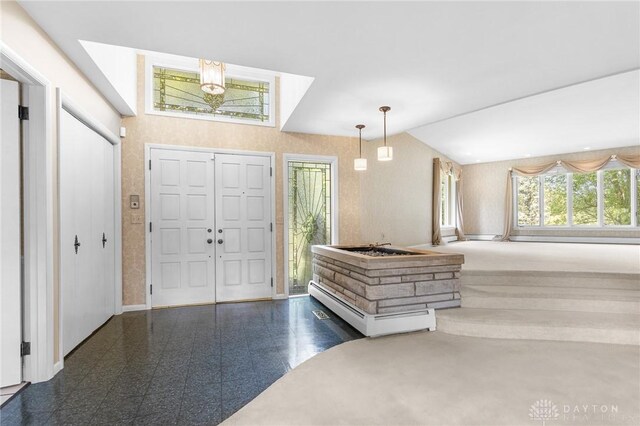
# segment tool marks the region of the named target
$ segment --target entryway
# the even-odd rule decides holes
[[[271,298],[273,294],[273,207],[272,202],[273,184],[272,167],[273,155],[237,152],[233,153],[202,149],[148,145],[147,215],[148,219],[147,246],[150,307],[161,307]]]

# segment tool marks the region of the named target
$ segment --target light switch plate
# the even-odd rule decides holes
[[[130,195],[130,208],[133,209],[139,209],[139,195]]]

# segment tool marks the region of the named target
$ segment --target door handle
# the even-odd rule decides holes
[[[219,244],[223,244],[223,239],[218,239],[217,242]]]
[[[213,240],[211,239],[207,239],[207,243],[210,244],[212,244]]]
[[[104,232],[103,231],[102,242],[103,248],[105,248],[105,245],[108,240],[107,240]]]
[[[79,241],[77,235],[75,235],[75,239],[74,243],[75,253],[76,254],[78,253],[78,249],[80,246],[81,245]]]

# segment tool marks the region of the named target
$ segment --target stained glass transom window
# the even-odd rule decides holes
[[[235,120],[253,122],[270,122],[270,83],[266,81],[255,81],[238,79],[228,75],[225,80],[226,91],[222,95],[211,95],[202,91],[200,87],[199,73],[190,71],[154,66],[153,71],[153,110],[164,112],[173,112],[203,116],[222,117]]]

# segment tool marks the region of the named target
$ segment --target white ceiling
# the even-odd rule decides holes
[[[640,71],[637,70],[544,93],[410,130],[410,134],[458,162],[462,164],[504,160],[629,146],[640,145]]]
[[[240,65],[314,77],[315,80],[287,122],[284,131],[356,136],[355,123],[367,124],[363,136],[370,140],[382,134],[382,115],[378,110],[379,105],[391,105],[387,126],[391,134],[420,127],[411,134],[462,162],[466,152],[486,151],[476,139],[455,135],[459,144],[432,134],[447,135],[445,130],[431,133],[422,126],[437,122],[440,130],[452,117],[554,89],[640,68],[640,2],[259,2],[92,2],[20,1],[24,8],[94,82],[104,78],[81,46],[78,39],[193,57],[208,57]],[[527,153],[544,155],[565,141],[555,138],[545,149],[527,139]],[[506,129],[494,124],[486,127],[481,140],[490,140],[489,127],[497,134],[518,132],[515,126]],[[628,97],[593,90],[591,96],[602,96],[602,102],[628,101]],[[614,129],[619,123],[601,122],[602,127]],[[637,84],[620,90],[634,90],[638,99]],[[637,138],[637,132],[619,139]],[[553,127],[545,127],[545,134],[553,132]],[[499,159],[495,155],[480,160]],[[579,103],[580,96],[567,97],[573,99]],[[430,140],[423,140],[423,130]]]

